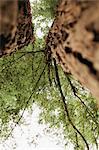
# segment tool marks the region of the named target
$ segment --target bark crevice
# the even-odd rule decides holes
[[[56,13],[56,17],[54,21],[47,37],[47,40],[46,47],[50,47],[53,56],[59,63],[66,73],[68,69],[74,77],[78,80],[79,80],[82,85],[87,87],[95,97],[99,100],[99,1],[95,0],[94,1],[90,1],[86,0],[87,1],[79,0],[61,0],[57,9]]]

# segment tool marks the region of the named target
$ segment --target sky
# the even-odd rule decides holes
[[[34,112],[30,113],[27,111],[25,112],[23,118],[24,116],[24,121],[25,123],[20,126],[17,126],[14,130],[12,134],[13,138],[9,138],[5,143],[0,144],[0,150],[32,150],[64,150],[64,144],[62,143],[58,144],[59,140],[59,138],[54,135],[50,133],[46,134],[47,125],[44,125],[38,124],[38,121],[40,110],[35,104],[33,107],[33,111]],[[72,147],[69,147],[69,148],[65,150],[73,150]]]

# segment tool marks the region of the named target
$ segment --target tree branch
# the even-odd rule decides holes
[[[38,84],[45,70],[46,66],[47,65],[45,65],[36,83],[33,89],[32,88],[32,92],[27,101],[24,108],[22,113],[20,117],[13,128],[12,129],[11,131],[5,139],[6,141],[8,139],[17,125],[17,123],[18,125],[23,116],[28,104],[29,104],[30,101],[34,93],[34,91],[35,91]]]
[[[65,97],[61,88],[61,85],[59,76],[58,69],[56,64],[56,60],[54,59],[53,58],[54,62],[55,70],[55,74],[58,86],[61,96],[64,107],[65,112],[67,116],[68,120],[73,128],[81,137],[85,143],[85,144],[87,148],[87,150],[89,150],[89,146],[85,138],[82,134],[76,127],[73,123],[70,117],[69,112],[67,106]]]
[[[78,137],[77,132],[75,132],[76,142],[76,146],[77,150],[79,147],[78,141]]]
[[[80,101],[82,105],[84,105],[86,108],[86,110],[89,115],[96,124],[98,128],[99,126],[99,125],[95,118],[94,114],[92,113],[88,107],[89,106],[86,106],[87,105],[83,102],[85,101],[81,101],[83,100],[77,95],[77,90],[75,86],[73,84],[68,76],[66,76],[69,83],[73,92],[74,96],[78,98]]]

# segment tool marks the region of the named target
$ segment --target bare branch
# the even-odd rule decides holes
[[[77,95],[77,90],[75,86],[73,84],[68,76],[66,76],[70,85],[74,95],[76,97],[80,100],[81,104],[85,106],[87,112],[92,119],[96,124],[99,129],[99,125],[96,119],[95,118],[94,114],[92,113],[88,107],[87,105],[86,107],[86,105],[82,99]]]
[[[16,126],[18,125],[22,118],[27,107],[27,106],[29,103],[35,91],[40,80],[45,70],[46,66],[47,65],[45,65],[36,83],[33,89],[32,88],[32,93],[31,94],[27,100],[25,106],[21,115],[17,122],[16,122],[14,127],[12,129],[10,133],[6,136],[5,141],[9,138]]]
[[[73,128],[81,137],[85,143],[87,150],[89,150],[89,146],[85,138],[82,134],[76,127],[73,123],[70,117],[69,113],[66,102],[66,99],[61,88],[61,85],[59,76],[58,69],[56,64],[56,60],[54,58],[53,61],[54,59],[55,73],[58,86],[61,96],[64,107],[65,112],[68,119],[68,120]]]

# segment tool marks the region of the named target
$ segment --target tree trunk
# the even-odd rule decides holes
[[[0,3],[0,56],[7,54],[9,54],[16,50],[21,48],[29,44],[30,43],[34,42],[33,31],[32,22],[32,18],[30,6],[29,0],[22,1],[20,0],[1,0]]]
[[[53,58],[54,56],[61,65],[64,71],[67,72],[69,68],[69,70],[76,78],[78,80],[91,91],[94,96],[98,99],[98,104],[99,102],[99,0],[70,0],[61,0],[56,13],[56,17],[47,37],[47,50],[52,52]]]

